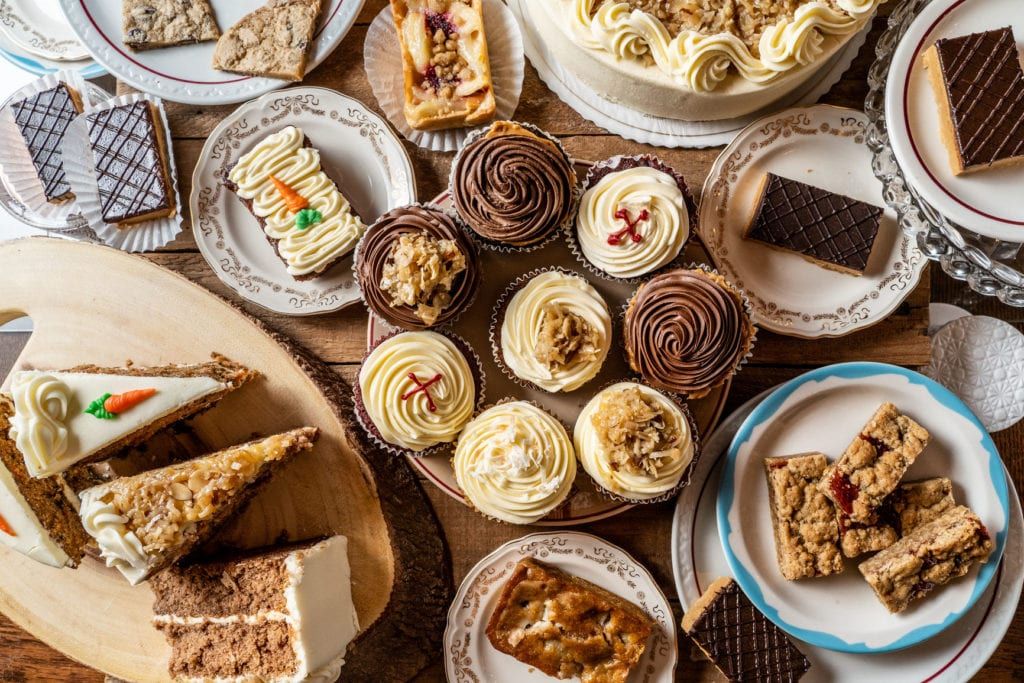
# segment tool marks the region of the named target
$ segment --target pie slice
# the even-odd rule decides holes
[[[123,43],[132,50],[143,50],[216,40],[221,35],[208,0],[123,0],[122,11]]]
[[[213,67],[219,70],[247,75],[299,81],[304,77],[309,50],[312,45],[323,0],[271,0],[265,6],[247,15],[225,32],[219,39],[214,52]]]
[[[106,565],[117,568],[133,586],[174,563],[208,540],[225,522],[233,517],[281,465],[300,452],[311,448],[318,435],[317,428],[303,427],[233,447],[191,460],[91,487],[81,492],[80,516],[85,530],[96,540]]]

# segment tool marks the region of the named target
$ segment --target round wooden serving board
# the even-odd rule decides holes
[[[350,390],[337,374],[300,348],[202,288],[147,261],[106,247],[33,237],[0,246],[0,324],[26,314],[34,320],[34,332],[15,367],[55,369],[86,363],[98,365],[192,363],[205,361],[215,351],[259,371],[265,376],[226,398],[220,405],[189,422],[187,450],[193,455],[290,428],[309,424],[322,430],[317,446],[285,467],[219,535],[212,546],[251,548],[339,533],[348,536],[354,599],[363,631],[347,654],[344,678],[396,680],[413,676],[437,650],[451,591],[451,574],[442,532],[424,494],[403,459],[390,457],[367,444],[351,423]],[[76,569],[52,569],[0,545],[0,611],[35,636],[69,656],[118,678],[140,683],[169,680],[165,669],[170,647],[150,623],[152,594],[146,583],[133,588],[116,572],[90,556]]]

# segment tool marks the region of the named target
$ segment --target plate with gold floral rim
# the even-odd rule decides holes
[[[334,312],[361,299],[351,269],[351,253],[319,277],[303,281],[295,280],[288,272],[256,220],[238,197],[226,188],[222,180],[238,159],[265,137],[291,125],[300,128],[321,154],[321,164],[367,226],[388,210],[416,201],[414,169],[404,146],[386,122],[359,101],[326,88],[298,87],[270,93],[238,108],[224,119],[207,139],[194,172],[190,204],[194,236],[200,251],[218,277],[241,297],[271,311],[293,316],[307,316]]]
[[[703,188],[698,231],[717,268],[749,297],[756,324],[775,333],[804,338],[838,337],[880,322],[897,308],[918,283],[927,261],[911,239],[900,231],[895,214],[882,198],[882,185],[872,173],[872,153],[865,143],[868,119],[861,111],[825,105],[789,109],[760,119],[741,131],[716,160]],[[864,275],[855,276],[820,267],[791,252],[784,252],[743,238],[758,201],[760,183],[769,172],[885,208],[878,233]]]
[[[0,30],[12,41],[34,55],[56,61],[79,61],[91,58],[89,53],[77,37],[64,16],[58,0],[0,0]]]
[[[673,681],[677,662],[677,631],[669,601],[648,570],[622,549],[590,534],[564,531],[532,534],[508,542],[489,554],[467,573],[450,607],[443,648],[447,680],[456,683],[491,681],[543,682],[553,680],[543,673],[495,649],[489,642],[485,630],[505,583],[519,560],[531,557],[595,584],[640,607],[655,623],[655,629],[640,660],[629,677],[630,683],[668,683]]]

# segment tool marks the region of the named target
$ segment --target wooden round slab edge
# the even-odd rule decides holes
[[[287,363],[288,391],[302,390],[298,398],[323,423],[342,436],[333,442],[356,457],[344,465],[351,473],[344,483],[379,508],[370,517],[380,518],[389,539],[378,539],[381,557],[390,550],[391,595],[375,598],[380,616],[367,625],[349,648],[341,678],[360,680],[403,680],[415,676],[439,650],[447,609],[453,592],[451,567],[443,532],[429,502],[404,458],[393,458],[370,444],[352,419],[351,389],[337,373],[299,345],[217,296],[182,277],[148,261],[107,247],[35,237],[0,244],[0,323],[28,313],[38,325],[19,362],[46,359],[55,367],[84,358],[74,331],[86,325],[103,326],[103,335],[148,324],[120,310],[132,308],[133,297],[150,297],[149,312],[167,322],[162,307],[182,306],[177,297],[194,306],[174,319],[175,355],[167,359],[134,341],[133,361],[194,362],[210,351],[188,333],[205,340],[234,335],[263,347],[254,358],[237,358],[259,369],[260,364]],[[166,680],[164,650],[153,652],[163,639],[150,628],[129,647],[135,661],[123,662],[105,647],[82,648],[83,638],[69,632],[66,615],[76,613],[74,602],[50,606],[45,619],[27,609],[25,595],[15,596],[0,582],[0,610],[24,629],[71,657],[124,680]],[[0,547],[0,556],[11,571],[42,576],[36,584],[58,583],[72,571],[76,590],[108,584],[123,592],[127,584],[95,560],[88,559],[76,570],[53,570]],[[249,386],[194,422],[208,440],[217,442],[221,423],[232,420],[232,404],[240,396],[251,403],[265,397]],[[124,620],[136,623],[149,618],[148,588],[143,583],[141,597],[133,593]],[[234,526],[244,527],[274,516],[276,509],[263,510],[258,498]],[[111,317],[93,322],[86,311],[94,297],[102,300]],[[370,585],[378,576],[363,576],[360,587],[354,572],[354,592],[383,591]],[[295,480],[291,467],[270,483],[279,489]],[[282,420],[301,420],[308,416],[286,404]],[[92,627],[90,615],[74,617],[78,630]],[[45,350],[43,338],[57,334],[62,341]],[[220,325],[226,329],[207,334],[202,327]],[[313,453],[327,449],[323,437]],[[299,525],[306,532],[311,526],[307,519]],[[116,621],[118,614],[95,617]],[[335,502],[339,508],[359,501]],[[260,495],[277,501],[269,490]],[[40,298],[49,305],[32,306]],[[228,544],[238,534],[228,532]]]

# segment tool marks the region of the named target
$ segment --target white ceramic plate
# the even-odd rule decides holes
[[[533,557],[593,583],[641,607],[659,626],[649,641],[644,654],[629,678],[630,683],[671,683],[677,663],[676,626],[668,600],[646,568],[620,548],[589,534],[567,531],[532,534],[506,543],[481,560],[465,577],[451,605],[444,637],[444,651],[447,680],[456,683],[478,683],[482,681],[551,682],[550,677],[493,648],[484,632],[506,580],[517,562],[526,557]]]
[[[237,75],[213,70],[212,61],[215,42],[133,52],[122,43],[121,3],[108,0],[59,0],[74,31],[97,61],[119,79],[138,89],[171,101],[193,104],[225,104],[238,103],[288,85],[286,81]],[[365,0],[325,0],[307,71],[316,67],[335,49],[354,23]],[[220,30],[225,31],[245,15],[265,4],[264,0],[213,0],[212,4]]]
[[[1024,525],[1018,495],[1010,483],[1011,518],[1005,553],[996,578],[959,625],[918,645],[899,652],[866,656],[829,650],[798,642],[798,646],[812,660],[812,667],[802,682],[860,683],[864,681],[884,681],[888,683],[956,683],[967,680],[978,672],[1000,644],[1014,618],[1024,582]],[[672,543],[673,572],[677,591],[683,605],[692,604],[715,578],[731,573],[716,532],[715,497],[726,451],[739,426],[770,391],[766,391],[745,404],[723,421],[719,429],[706,441],[691,484],[678,499],[673,520]]]
[[[35,55],[55,61],[77,61],[89,58],[89,53],[78,39],[66,20],[61,9],[59,0],[0,0],[0,30],[15,43]]]
[[[4,32],[0,30],[0,56],[12,64],[23,70],[36,75],[43,75],[64,69],[76,70],[84,78],[96,78],[107,74],[106,70],[91,58],[70,62],[51,60],[34,54],[12,41]]]
[[[746,294],[751,302],[755,324],[781,334],[806,338],[841,336],[877,323],[894,311],[916,286],[927,261],[910,238],[899,230],[893,210],[886,208],[866,272],[861,276],[851,276],[820,267],[793,253],[786,253],[742,237],[754,210],[761,181],[768,171],[885,208],[881,184],[871,171],[871,153],[865,143],[866,116],[859,111],[825,105],[790,109],[758,120],[740,132],[715,161],[702,190],[699,230],[717,268]]]
[[[949,390],[921,374],[895,366],[876,363],[845,363],[813,370],[779,387],[747,418],[732,441],[719,486],[716,513],[723,548],[732,574],[753,603],[769,618],[793,636],[818,647],[856,653],[888,652],[915,645],[945,630],[973,607],[995,574],[1006,542],[1009,516],[1008,488],[1002,462],[990,436],[969,409]],[[788,581],[782,578],[777,563],[762,462],[765,457],[815,451],[837,458],[881,403],[891,400],[931,432],[931,442],[907,473],[908,480],[947,475],[953,482],[956,500],[977,512],[996,542],[989,561],[898,614],[890,615],[850,561],[842,574],[814,580]]]
[[[1018,49],[1024,51],[1024,4],[1018,0],[934,0],[918,15],[894,52],[885,95],[886,123],[893,152],[903,172],[925,200],[952,221],[988,237],[1015,242],[1024,242],[1024,203],[1019,200],[1024,181],[1024,166],[1019,165],[977,172],[957,177],[950,168],[947,151],[938,134],[940,117],[938,107],[919,56],[938,40],[1008,26],[1013,27]]]
[[[357,100],[325,88],[299,87],[268,94],[238,108],[217,126],[206,141],[194,173],[190,203],[194,237],[201,252],[218,277],[242,297],[274,312],[297,316],[332,312],[361,299],[351,271],[351,254],[320,277],[305,281],[292,279],[251,213],[222,183],[221,178],[259,140],[291,124],[300,127],[320,151],[322,164],[368,226],[387,210],[416,201],[415,181],[412,163],[402,143],[383,120]]]

